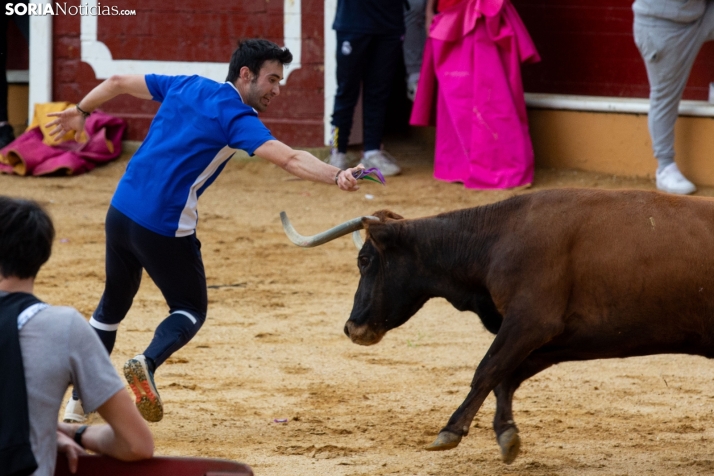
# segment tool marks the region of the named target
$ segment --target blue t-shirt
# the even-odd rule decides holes
[[[229,82],[221,83],[198,76],[178,76],[146,75],[145,80],[153,99],[162,103],[141,146],[130,161],[111,202],[112,206],[142,226],[162,235],[181,237],[194,233],[198,219],[197,208],[198,197],[217,177],[237,148],[252,155],[259,146],[274,138],[259,119],[255,110],[243,102],[235,86]]]
[[[400,36],[405,33],[404,12],[405,0],[338,0],[335,18],[333,24],[333,29],[337,31],[375,35],[394,36]]]

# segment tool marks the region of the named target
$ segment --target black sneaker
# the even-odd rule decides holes
[[[15,140],[15,138],[12,126],[8,124],[4,124],[6,125],[0,126],[0,150]]]

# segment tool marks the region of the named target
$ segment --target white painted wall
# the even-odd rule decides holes
[[[336,38],[335,33],[332,29],[337,4],[337,0],[325,0],[324,5],[324,143],[329,146],[331,142],[331,117],[334,106],[334,96],[337,88],[336,77],[336,60],[335,56],[336,48]]]
[[[229,63],[201,62],[162,61],[140,60],[114,60],[108,47],[104,43],[97,41],[97,16],[88,15],[81,18],[81,59],[92,66],[98,79],[105,79],[115,74],[155,74],[174,75],[185,74],[189,72],[221,82],[225,81]],[[294,61],[285,72],[282,84],[285,84],[290,73],[301,68],[301,0],[284,0],[284,45],[292,52]],[[89,9],[97,5],[97,0],[86,0]]]
[[[48,102],[52,101],[52,16],[30,16],[30,37],[29,66],[31,74],[29,74],[29,93],[28,116],[31,123],[33,117],[35,104]],[[51,0],[37,0],[32,3],[51,3]]]

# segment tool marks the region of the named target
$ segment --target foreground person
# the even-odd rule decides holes
[[[283,76],[283,65],[293,61],[290,51],[266,40],[246,40],[233,52],[226,83],[220,83],[198,76],[129,75],[112,77],[95,88],[73,108],[56,114],[52,134],[60,135],[70,131],[81,132],[87,115],[105,102],[121,94],[162,102],[141,147],[130,161],[113,197],[106,219],[106,281],[103,295],[90,321],[108,351],[112,351],[119,325],[126,315],[139,288],[142,270],[146,270],[161,291],[169,307],[169,315],[157,328],[153,339],[145,351],[126,363],[124,373],[136,397],[136,404],[146,420],[156,422],[163,418],[163,406],[154,381],[154,372],[166,359],[192,339],[205,321],[207,310],[206,277],[196,234],[198,198],[217,177],[237,148],[259,156],[304,179],[338,186],[341,190],[353,191],[359,188],[351,170],[343,170],[325,163],[307,152],[294,150],[275,139],[258,118],[257,111],[265,111],[279,92],[279,83]],[[85,411],[76,393],[67,406],[65,421],[84,421]]]
[[[53,224],[43,209],[34,202],[0,196],[0,351],[1,371],[0,400],[3,410],[0,420],[0,474],[53,475],[58,450],[68,455],[71,470],[76,470],[78,455],[84,453],[84,448],[122,460],[137,460],[151,457],[154,449],[152,435],[133,404],[100,341],[82,316],[74,308],[51,306],[42,302],[33,295],[35,275],[50,256],[54,232]],[[87,426],[58,424],[57,418],[64,394],[70,384],[79,392],[88,411],[97,411],[108,424]]]

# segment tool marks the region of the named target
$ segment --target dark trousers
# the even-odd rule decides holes
[[[383,36],[351,33],[337,31],[337,79],[338,87],[335,97],[332,124],[336,129],[336,135],[333,139],[339,152],[346,152],[353,121],[354,110],[358,100],[361,86],[363,94],[364,150],[380,149],[384,128],[388,98],[392,88],[394,75],[402,58],[402,39],[398,36]]]
[[[207,310],[207,290],[205,273],[200,250],[200,243],[195,234],[184,237],[169,237],[155,233],[141,226],[111,206],[106,217],[106,281],[104,293],[90,323],[96,328],[107,349],[111,353],[117,328],[128,312],[139,288],[144,268],[162,293],[168,305],[170,314],[159,326],[151,343],[143,354],[158,366],[193,337],[205,321]]]

